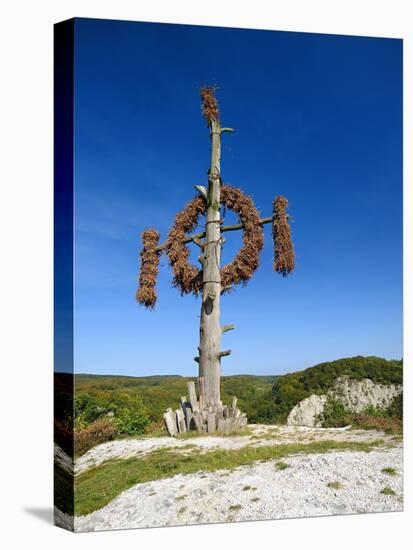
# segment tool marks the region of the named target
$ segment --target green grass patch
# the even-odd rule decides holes
[[[331,489],[342,489],[343,487],[342,483],[338,481],[333,481],[335,482],[331,482],[327,483],[327,487]]]
[[[382,473],[385,473],[392,476],[396,476],[397,475],[397,471],[392,467],[389,467],[381,469]]]
[[[221,449],[207,453],[193,452],[188,456],[170,449],[160,449],[155,451],[143,458],[133,458],[112,460],[78,475],[75,480],[75,515],[82,515],[90,513],[101,508],[107,504],[123,491],[137,484],[171,477],[180,474],[191,474],[199,472],[210,472],[223,469],[231,469],[258,461],[280,460],[289,455],[303,453],[308,454],[340,450],[367,451],[384,443],[382,439],[369,442],[343,442],[326,440],[304,444],[300,443],[257,447],[248,446],[240,449],[230,450]]]
[[[249,485],[247,485],[242,488],[243,491],[253,491],[257,490],[257,488]]]
[[[396,492],[391,488],[387,486],[381,490],[381,494],[388,495],[396,495]]]
[[[229,511],[238,511],[243,507],[239,504],[235,504],[237,505],[232,505],[229,507]]]
[[[288,468],[289,466],[290,465],[282,461],[278,461],[276,464],[277,469],[280,470],[284,470]]]

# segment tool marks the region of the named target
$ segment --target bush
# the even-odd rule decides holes
[[[319,418],[324,428],[341,427],[347,425],[348,421],[348,412],[341,401],[334,399],[328,399],[325,404],[324,409]]]
[[[107,411],[107,407],[100,403],[98,399],[93,396],[86,394],[76,394],[74,400],[75,426],[81,428],[82,428],[105,415]]]
[[[139,435],[145,433],[150,422],[150,419],[145,407],[140,400],[137,400],[133,407],[122,409],[116,419],[116,423],[120,434],[127,435]]]
[[[368,405],[362,412],[361,414],[367,416],[378,418],[384,418],[388,417],[387,411],[386,410],[379,407],[376,407],[372,405]]]
[[[403,393],[400,394],[400,395],[395,398],[389,407],[388,406],[387,412],[390,417],[399,419],[403,419]]]
[[[103,418],[92,422],[89,426],[82,430],[75,433],[75,455],[82,455],[97,444],[113,440],[118,434],[117,426],[110,420]]]
[[[359,428],[369,430],[375,429],[376,430],[381,430],[387,433],[392,433],[397,434],[402,433],[402,424],[400,419],[388,417],[376,416],[370,416],[363,414],[356,414],[349,418],[349,423]]]

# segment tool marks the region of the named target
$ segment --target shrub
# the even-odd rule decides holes
[[[324,409],[319,418],[321,422],[323,427],[328,428],[337,427],[341,427],[347,425],[348,421],[348,413],[344,406],[342,402],[336,399],[331,399],[327,400],[325,404]]]
[[[403,394],[402,392],[399,396],[395,397],[390,406],[388,407],[387,412],[390,417],[395,418],[402,419],[403,417]]]
[[[388,433],[402,433],[402,424],[400,419],[387,417],[371,416],[361,414],[357,414],[350,417],[348,423],[363,429],[370,430],[374,429],[378,430],[382,430]]]
[[[76,455],[82,455],[97,444],[112,440],[118,435],[118,430],[115,424],[111,421],[107,419],[98,419],[90,424],[89,426],[82,430],[75,433],[75,451]]]
[[[105,415],[108,409],[95,397],[88,394],[76,394],[74,399],[75,427],[82,428]]]
[[[140,400],[136,400],[133,407],[122,409],[116,419],[117,426],[120,434],[127,435],[139,435],[145,433],[150,422],[150,419],[145,407]]]
[[[372,405],[368,405],[362,412],[362,415],[379,418],[384,418],[388,416],[387,412],[386,410],[379,407],[376,407]]]

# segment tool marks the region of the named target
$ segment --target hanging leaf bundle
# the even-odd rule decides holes
[[[274,261],[273,266],[275,271],[285,277],[293,271],[295,266],[295,256],[293,244],[291,238],[291,233],[288,216],[286,209],[288,206],[288,200],[282,196],[278,196],[273,202],[273,226],[272,231],[274,243]]]
[[[143,248],[140,254],[141,258],[141,265],[139,279],[139,287],[136,296],[137,302],[150,309],[154,308],[157,299],[156,290],[156,284],[158,272],[159,260],[160,252],[157,251],[157,247],[160,239],[160,235],[158,231],[154,229],[147,229],[142,233]]]

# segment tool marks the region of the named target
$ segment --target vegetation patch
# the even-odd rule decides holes
[[[229,511],[238,511],[243,507],[239,504],[235,504],[237,505],[232,505],[229,507]]]
[[[99,418],[105,418],[108,413],[116,418],[123,409],[132,409],[137,401],[141,402],[150,420],[147,429],[151,437],[168,435],[164,428],[162,414],[168,407],[176,408],[176,396],[187,395],[187,382],[194,381],[194,377],[185,377],[174,375],[138,377],[122,376],[77,374],[75,378],[76,395],[75,400],[75,428],[80,431]],[[238,406],[247,413],[248,418],[250,423],[275,423],[275,407],[272,392],[272,387],[278,376],[233,375],[221,377],[221,395],[223,402],[230,402],[235,394],[238,398]],[[74,416],[72,410],[69,406],[64,408],[59,418],[70,417]],[[239,435],[248,435],[243,433]]]
[[[155,451],[143,458],[133,458],[112,460],[78,475],[75,479],[75,515],[85,515],[103,507],[123,491],[137,484],[171,477],[180,474],[192,474],[200,472],[210,472],[220,470],[227,470],[261,461],[280,460],[290,455],[302,453],[306,454],[342,450],[364,451],[368,452],[373,448],[383,444],[383,440],[364,442],[331,441],[328,440],[304,444],[300,443],[257,447],[245,447],[240,449],[226,450],[221,449],[205,453],[195,451],[189,456],[170,449],[160,449]]]
[[[93,447],[101,443],[113,440],[119,435],[118,429],[112,420],[106,418],[102,418],[94,421],[84,429],[79,431],[75,430],[75,455],[78,456],[83,454]]]
[[[342,483],[339,481],[335,481],[327,483],[327,487],[331,489],[336,489],[334,490],[342,489],[343,487]]]
[[[396,495],[396,492],[391,488],[387,486],[381,490],[381,494],[388,495]]]
[[[391,467],[386,467],[388,468],[384,468],[381,470],[383,474],[384,473],[385,473],[392,476],[396,476],[397,474],[397,472],[395,468]]]
[[[278,461],[276,464],[277,469],[280,470],[284,470],[288,468],[289,466],[290,465],[285,462],[281,461]]]
[[[324,428],[341,427],[351,425],[355,428],[370,430],[376,430],[383,431],[387,434],[402,434],[402,395],[395,398],[390,406],[386,409],[370,406],[366,407],[361,413],[354,413],[346,409],[342,402],[333,398],[328,398],[325,404],[323,412],[319,415],[318,419]]]

